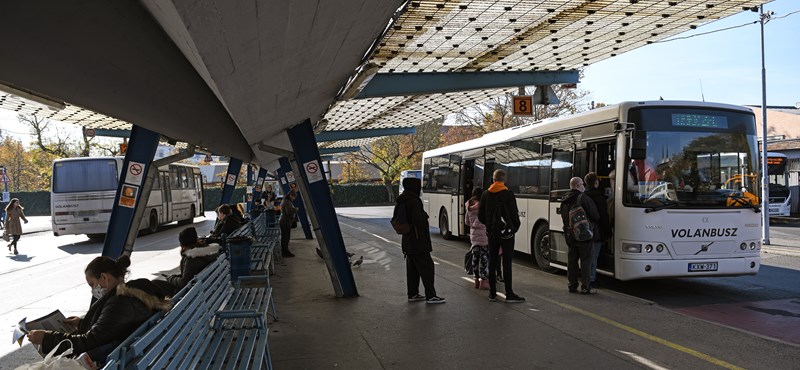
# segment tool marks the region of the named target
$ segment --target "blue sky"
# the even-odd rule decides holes
[[[629,100],[648,100],[662,98],[672,100],[701,100],[701,80],[705,100],[710,101],[743,105],[761,105],[761,77],[760,26],[756,23],[742,27],[681,40],[652,44],[603,61],[588,67],[579,87],[591,93],[590,100],[611,104]],[[793,106],[800,101],[800,18],[800,12],[781,18],[777,18],[800,10],[800,0],[777,0],[766,4],[765,9],[776,13],[773,19],[765,25],[765,35],[767,79],[767,105]],[[704,25],[696,30],[673,37],[683,37],[750,23],[758,19],[758,13],[743,12],[731,17]],[[18,123],[14,113],[0,108],[0,128],[28,143],[27,127]],[[67,125],[78,135],[80,131],[72,125]]]
[[[761,72],[760,25],[756,23],[747,26],[681,40],[652,44],[603,61],[588,67],[578,88],[590,91],[592,100],[609,104],[630,100],[649,100],[662,98],[670,100],[701,100],[701,81],[706,102],[710,101],[742,105],[761,105]],[[793,106],[800,101],[800,12],[778,19],[774,19],[800,10],[800,0],[776,0],[765,5],[765,11],[775,11],[774,18],[765,25],[765,47],[767,79],[767,106],[784,105]],[[695,30],[674,37],[682,37],[745,24],[758,20],[758,13],[744,12],[718,21],[709,23]]]

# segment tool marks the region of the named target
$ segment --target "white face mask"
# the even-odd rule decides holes
[[[102,287],[101,286],[98,281],[98,283],[96,286],[92,288],[92,294],[94,298],[99,299],[103,297],[106,293],[107,289]]]

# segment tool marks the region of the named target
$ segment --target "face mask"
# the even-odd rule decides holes
[[[98,283],[95,287],[92,288],[92,294],[94,298],[99,299],[103,297],[106,293],[106,289],[101,287],[102,286]]]

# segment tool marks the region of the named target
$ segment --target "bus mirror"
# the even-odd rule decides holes
[[[630,152],[629,154],[631,159],[636,160],[642,160],[646,158],[646,148],[647,144],[645,131],[638,130],[633,132],[633,134],[630,139],[630,146],[629,144]]]

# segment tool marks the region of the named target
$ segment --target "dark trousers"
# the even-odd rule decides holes
[[[501,245],[503,250],[502,259],[502,266],[505,289],[506,296],[513,295],[512,263],[514,252],[514,238],[506,239],[489,240],[489,272],[490,296],[496,296],[497,271],[500,265],[500,257],[499,252]]]
[[[567,273],[569,288],[577,288],[578,284],[578,273],[581,277],[581,284],[584,289],[590,289],[590,273],[592,262],[592,242],[578,242],[572,241],[568,243],[568,271]],[[580,270],[578,266],[580,260]]]
[[[14,235],[12,234],[11,236],[12,240],[9,245],[15,248],[16,248],[18,240],[20,239],[21,235]]]
[[[436,292],[434,286],[434,264],[430,253],[422,253],[418,254],[406,254],[407,285],[407,292],[409,298],[419,294],[419,282],[421,278],[425,291],[425,298],[429,299],[436,296]]]
[[[291,223],[283,224],[285,223],[280,223],[281,237],[281,248],[282,252],[287,252],[289,251],[288,247],[290,239],[291,233]]]

